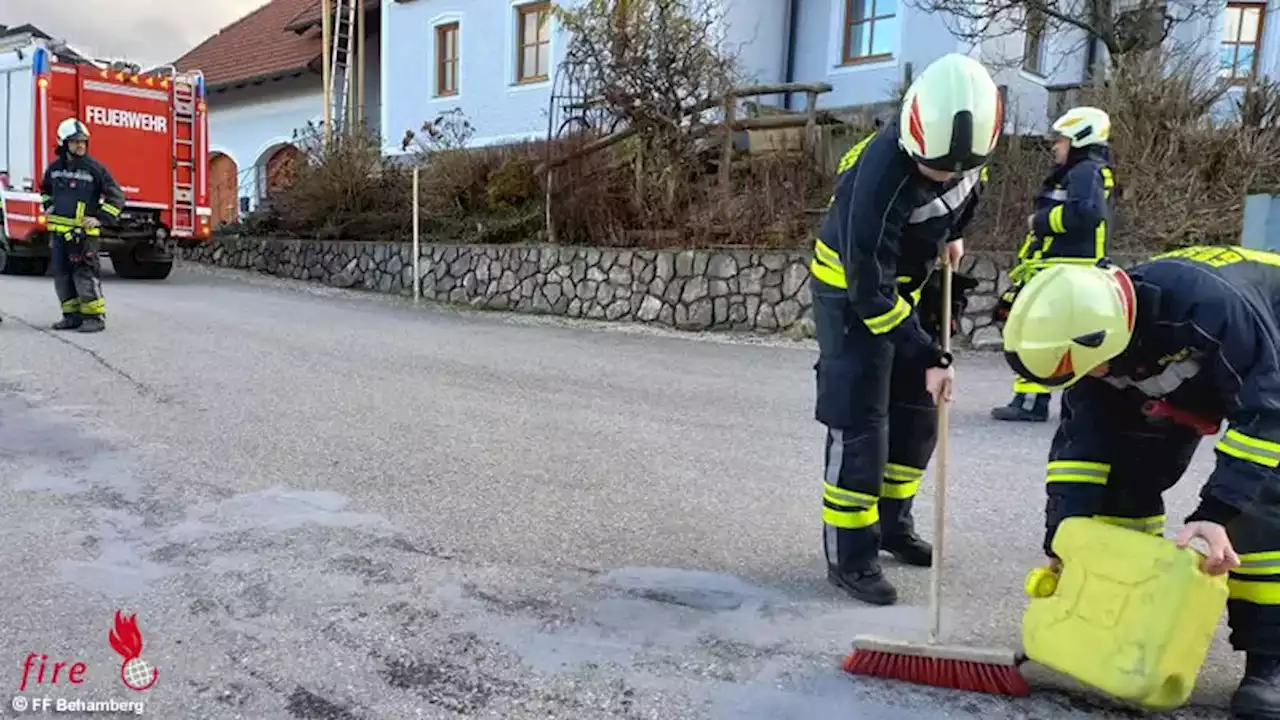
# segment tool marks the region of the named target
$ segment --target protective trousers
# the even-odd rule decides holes
[[[99,237],[86,235],[81,242],[69,241],[61,231],[53,234],[52,263],[55,288],[64,315],[105,316],[105,302],[102,294],[100,278]]]
[[[1151,423],[1141,412],[1142,398],[1115,392],[1098,393],[1105,405],[1100,416],[1108,418],[1108,428],[1096,428],[1097,436],[1075,439],[1060,431],[1053,440],[1047,478],[1049,488],[1048,513],[1051,520],[1064,514],[1056,511],[1055,483],[1095,485],[1105,483],[1096,519],[1155,535],[1164,535],[1166,519],[1162,493],[1174,486],[1185,473],[1202,438],[1197,430],[1180,425]],[[1280,654],[1280,527],[1249,514],[1243,514],[1225,528],[1242,563],[1229,577],[1228,621],[1231,632],[1230,641],[1235,650]],[[1100,456],[1110,461],[1057,460],[1074,442],[1103,450]],[[1068,400],[1064,400],[1063,413],[1069,416],[1073,411]],[[1061,486],[1062,491],[1084,488]],[[1096,416],[1096,409],[1090,408],[1089,416]]]
[[[937,440],[936,406],[925,388],[925,366],[898,358],[889,339],[871,333],[853,308],[846,291],[814,282],[814,313],[818,343],[816,419],[828,428],[825,446],[823,509],[825,555],[830,568],[845,574],[875,567],[882,540],[913,532],[912,504]]]

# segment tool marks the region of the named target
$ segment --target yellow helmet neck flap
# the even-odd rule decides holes
[[[1088,267],[1063,265],[1050,267],[1036,274],[1018,293],[1010,309],[1003,336],[1006,361],[1017,375],[1044,386],[1060,388],[1069,386],[1122,353],[1130,343],[1136,318],[1136,293],[1132,282],[1124,271],[1115,267]]]

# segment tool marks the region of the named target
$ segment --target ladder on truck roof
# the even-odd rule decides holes
[[[356,33],[357,15],[360,3],[365,0],[334,0],[334,11],[330,68],[332,121],[338,128],[345,128],[348,123],[352,101],[351,94],[353,87],[353,70],[352,66],[356,52]]]
[[[196,223],[196,94],[195,82],[189,76],[176,76],[173,83],[173,182],[171,231],[176,236],[189,237],[194,234]]]

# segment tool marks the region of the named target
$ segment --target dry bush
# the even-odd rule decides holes
[[[270,211],[276,214],[279,229],[294,235],[330,239],[405,239],[411,230],[411,219],[404,208],[409,194],[409,174],[405,168],[383,155],[378,135],[364,127],[347,135],[335,136],[327,147],[320,129],[311,124],[294,140],[307,162],[299,163],[293,182],[273,199]]]
[[[1233,102],[1225,87],[1214,80],[1212,63],[1194,55],[1165,53],[1126,56],[1116,62],[1108,84],[1083,90],[1081,102],[1106,109],[1113,121],[1111,152],[1118,188],[1115,197],[1116,218],[1110,251],[1117,254],[1151,252],[1192,243],[1237,243],[1245,194],[1274,188],[1280,178],[1280,135],[1274,123],[1280,108],[1280,87],[1267,81],[1242,89],[1239,100]],[[991,168],[991,181],[970,234],[974,247],[1014,251],[1025,233],[1024,223],[1040,184],[1051,169],[1044,139],[1004,137]]]

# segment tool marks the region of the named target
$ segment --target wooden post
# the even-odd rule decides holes
[[[331,0],[322,0],[322,60],[323,104],[322,118],[324,143],[327,150],[330,145],[332,134],[332,57],[332,11]]]
[[[420,167],[415,165],[412,176],[413,193],[412,210],[413,214],[412,221],[413,229],[412,246],[413,290],[415,303],[420,302],[422,296],[420,262],[421,249],[420,244],[420,203],[419,199],[420,183]]]
[[[731,166],[735,133],[733,127],[735,122],[736,100],[734,94],[730,93],[724,97],[724,123],[725,131],[722,150],[722,157],[720,167],[720,182],[725,193],[729,193],[731,189]]]
[[[810,90],[806,92],[806,107],[807,115],[804,136],[804,145],[803,150],[807,153],[814,153],[817,145],[816,122],[818,95],[815,91]]]

